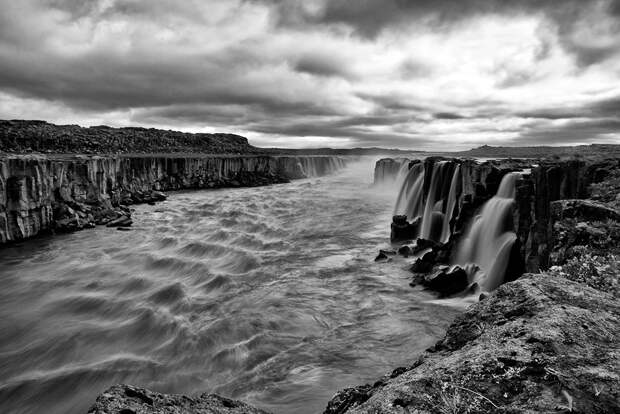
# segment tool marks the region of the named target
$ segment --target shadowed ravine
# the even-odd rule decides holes
[[[168,201],[152,206],[137,206],[132,231],[124,232],[101,228],[27,242],[0,250],[0,332],[0,367],[5,376],[0,381],[0,398],[11,412],[37,413],[85,412],[99,393],[115,383],[134,383],[160,392],[194,394],[209,391],[241,400],[276,413],[312,413],[321,411],[337,389],[375,379],[376,375],[405,363],[443,335],[444,330],[457,311],[433,302],[431,294],[408,287],[409,273],[395,264],[372,262],[377,249],[387,242],[385,223],[390,221],[394,199],[394,188],[382,192],[371,187],[373,164],[371,159],[351,165],[336,175],[267,187],[172,193]]]

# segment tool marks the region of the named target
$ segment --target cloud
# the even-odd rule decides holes
[[[373,145],[425,149],[507,143],[515,145],[545,138],[554,143],[615,139],[618,129],[619,89],[620,0],[594,0],[585,7],[583,0],[565,0],[559,8],[556,1],[407,0],[212,0],[208,1],[139,0],[24,0],[17,2],[4,1],[0,19],[0,118],[40,118],[65,123],[127,125],[131,124],[199,131],[214,130],[243,133],[254,143],[293,142],[297,145]]]

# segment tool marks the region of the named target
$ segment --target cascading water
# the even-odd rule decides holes
[[[485,203],[480,214],[475,219],[460,246],[457,256],[457,263],[464,265],[474,263],[481,269],[470,276],[470,282],[477,282],[483,291],[492,291],[503,282],[511,250],[516,238],[514,231],[513,218],[515,187],[516,180],[520,177],[520,173],[509,173],[503,177],[496,195]]]
[[[433,163],[428,186],[428,191],[425,199],[425,167],[423,163],[413,164],[404,178],[395,205],[394,214],[406,215],[412,222],[421,216],[419,237],[445,242],[449,239],[451,231],[450,226],[461,190],[461,181],[460,166],[450,161],[438,161]]]
[[[457,202],[459,194],[461,190],[461,184],[460,165],[457,165],[454,171],[450,185],[450,189],[445,212],[441,240],[442,243],[446,243],[449,239],[451,234],[450,222],[452,219]]]
[[[424,176],[424,167],[422,163],[416,163],[408,171],[402,182],[397,199],[395,207],[394,214],[404,214],[413,219],[420,214],[418,206],[422,204],[422,187]],[[407,163],[407,168],[409,168]]]
[[[437,193],[440,188],[441,181],[440,177],[443,167],[448,163],[445,161],[442,161],[434,163],[429,190],[426,201],[420,234],[422,238],[429,239],[431,238],[431,233],[433,229],[433,214],[436,210],[436,204],[437,202],[436,197]]]
[[[395,183],[399,184],[403,181],[408,174],[409,172],[409,161],[405,159],[406,160],[403,160],[397,173]]]

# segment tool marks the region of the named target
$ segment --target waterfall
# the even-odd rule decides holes
[[[459,187],[461,183],[460,169],[460,165],[457,165],[454,171],[451,182],[450,187],[444,218],[444,220],[441,238],[441,242],[445,243],[449,240],[451,233],[450,222],[452,219],[457,202],[458,196],[458,192],[461,192]]]
[[[419,163],[412,166],[408,171],[402,182],[394,210],[395,215],[399,214],[406,215],[410,221],[414,221],[417,217],[421,217],[419,237],[436,241],[446,242],[450,235],[450,222],[453,216],[461,190],[461,183],[460,166],[451,161],[437,161],[432,164],[431,175],[425,174],[425,164]],[[428,178],[431,182],[425,182]]]
[[[403,160],[402,164],[401,164],[396,176],[395,182],[398,184],[402,184],[401,183],[405,178],[408,174],[409,170],[409,161],[407,160]]]
[[[470,277],[470,282],[476,282],[485,291],[492,291],[503,282],[511,250],[516,238],[514,231],[513,216],[516,179],[520,177],[520,173],[509,173],[503,177],[496,195],[485,203],[480,213],[475,219],[462,242],[457,253],[457,263],[464,265],[474,263],[480,267],[480,271]]]
[[[439,189],[441,171],[444,165],[446,165],[446,161],[442,161],[434,163],[432,173],[430,185],[427,197],[423,216],[421,233],[420,234],[422,238],[429,239],[431,235],[432,227],[432,218],[436,203],[436,196]]]
[[[417,163],[409,168],[409,163],[405,163],[406,168],[408,168],[407,173],[402,179],[401,177],[402,182],[394,209],[394,214],[404,214],[412,220],[419,214],[413,215],[413,213],[418,213],[414,208],[411,213],[410,202],[414,202],[414,199],[421,201],[423,195],[421,185],[423,183],[424,175],[424,167],[422,163]]]

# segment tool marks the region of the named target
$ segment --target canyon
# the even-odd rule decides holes
[[[471,305],[447,327],[444,337],[404,365],[369,383],[341,389],[326,404],[325,413],[421,413],[570,412],[603,413],[620,410],[620,362],[618,350],[620,321],[618,263],[620,251],[620,158],[602,155],[486,160],[440,156],[379,159],[374,168],[374,189],[393,188],[394,212],[389,228],[390,246],[382,249],[375,264],[409,269],[411,292]],[[332,155],[284,154],[254,147],[243,137],[229,134],[193,134],[136,128],[58,126],[36,121],[0,121],[0,244],[2,249],[44,234],[72,232],[101,225],[127,231],[136,218],[133,205],[151,205],[168,199],[170,191],[266,186],[303,178],[328,176],[349,166],[357,158]],[[115,385],[98,396],[88,413],[167,413],[189,411],[211,413],[266,412],[244,403],[207,393],[195,397],[160,393],[130,385]],[[203,243],[213,235],[200,233],[200,239],[179,248],[176,254],[194,257],[190,267],[203,266],[202,255],[217,264],[234,252],[235,259],[222,265],[230,274],[215,277],[216,289],[230,277],[257,272],[259,261],[234,246],[246,239],[232,238],[225,247]],[[280,210],[285,224],[291,213],[267,195],[258,206],[258,194],[238,195],[233,213],[223,210],[218,222],[233,226],[248,202],[255,210]],[[149,296],[161,306],[188,306],[186,279]],[[259,222],[249,227],[260,228],[260,238],[253,236],[248,252],[259,245],[266,257],[274,254],[268,237],[283,230]],[[144,248],[164,251],[177,241],[174,225],[168,226],[160,210],[147,211],[167,234],[163,247],[148,245]],[[196,210],[178,209],[204,218],[222,207],[216,198],[225,196],[215,192],[215,202],[193,201]],[[155,262],[187,279],[185,261]],[[300,221],[299,211],[309,200],[289,207]],[[295,187],[295,191],[310,191],[312,183]],[[11,383],[0,390],[11,395]],[[100,303],[104,315],[112,310]],[[180,227],[198,225],[191,220]]]

